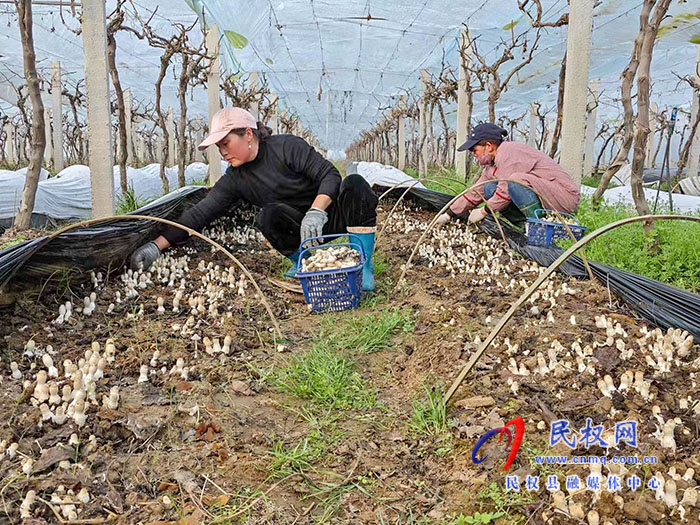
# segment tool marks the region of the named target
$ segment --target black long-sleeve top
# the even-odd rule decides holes
[[[339,192],[341,177],[337,169],[302,138],[287,134],[272,136],[260,142],[258,154],[254,160],[237,167],[230,166],[220,180],[216,182],[206,197],[195,206],[183,213],[176,222],[198,231],[225,213],[240,200],[262,207],[274,203],[284,203],[303,211],[307,211],[318,194],[325,194],[335,201]],[[162,235],[172,244],[183,241],[189,235],[179,228],[168,227]]]

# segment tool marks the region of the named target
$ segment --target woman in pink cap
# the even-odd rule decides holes
[[[291,278],[296,273],[300,254],[299,247],[302,240],[327,234],[354,233],[360,240],[368,259],[363,269],[363,290],[374,290],[374,277],[372,257],[376,227],[376,208],[378,200],[365,179],[359,175],[350,175],[342,179],[337,169],[302,138],[288,134],[275,135],[249,112],[240,108],[224,108],[213,116],[210,135],[198,146],[201,151],[212,145],[218,146],[221,155],[230,165],[226,172],[197,205],[183,213],[177,222],[198,231],[228,211],[241,200],[261,208],[255,219],[256,226],[273,247],[292,261],[292,267],[285,275]],[[166,248],[187,238],[187,233],[178,228],[170,227],[154,240],[138,248],[131,256],[131,266],[148,268]]]

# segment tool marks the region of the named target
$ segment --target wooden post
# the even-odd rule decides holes
[[[583,149],[590,51],[590,43],[592,28],[592,19],[594,0],[571,0],[567,39],[567,59],[562,116],[560,165],[569,173],[576,184],[580,184],[583,168]]]
[[[597,115],[597,100],[599,88],[599,80],[597,79],[591,83],[591,99],[589,102],[590,111],[589,109],[586,120],[584,162],[582,176],[591,176],[594,162],[595,152],[596,123]]]
[[[397,166],[399,170],[404,171],[406,167],[406,126],[405,117],[402,113],[398,120],[398,153]],[[399,107],[404,111],[406,104],[406,100],[405,96],[399,96]]]
[[[279,133],[279,127],[278,110],[279,112],[278,103],[278,98],[277,93],[273,91],[270,96],[272,109],[270,120],[268,125],[272,130],[274,135]]]
[[[131,105],[132,105],[130,88],[126,88],[123,92],[125,108],[125,118],[127,142],[127,165],[130,161],[134,165],[134,136],[132,124],[132,110]]]
[[[177,164],[176,150],[175,143],[175,127],[173,114],[173,110],[170,106],[167,111],[166,118],[166,128],[168,132],[168,154],[169,162],[173,165]]]
[[[648,137],[645,158],[645,168],[654,168],[654,157],[656,141],[656,128],[658,121],[658,108],[657,104],[652,102],[650,105],[650,132]]]
[[[251,72],[249,77],[250,81],[250,86],[252,90],[257,90],[259,83],[259,74],[256,72]],[[251,103],[249,110],[253,115],[255,117],[256,121],[259,120],[259,102],[257,99]]]
[[[6,137],[5,148],[5,156],[9,165],[15,167],[17,162],[16,141],[16,135],[15,126],[12,122],[8,121],[4,124]]]
[[[45,137],[46,143],[44,151],[44,164],[48,167],[52,165],[54,161],[53,156],[52,138],[51,125],[51,120],[49,106],[48,104],[44,104],[44,119],[45,127],[44,125]]]
[[[460,152],[456,150],[460,146],[466,141],[470,128],[470,124],[472,109],[472,104],[468,93],[469,83],[469,74],[468,67],[471,60],[472,51],[471,40],[471,33],[466,29],[462,29],[460,40],[460,49],[465,50],[465,57],[459,56],[460,61],[457,94],[457,122],[455,150],[455,165],[457,178],[463,180],[467,175],[467,151]]]
[[[529,128],[527,138],[527,144],[535,149],[537,146],[537,104],[533,102],[530,105],[530,109]]]
[[[208,53],[212,60],[211,66],[207,78],[208,108],[209,114],[209,129],[211,129],[213,115],[220,110],[219,62],[218,26],[214,25],[206,32],[206,44]],[[221,158],[217,145],[212,145],[207,150],[207,155],[209,171],[209,182],[213,185],[221,178]]]
[[[551,151],[552,143],[553,143],[554,135],[555,120],[549,117],[546,122],[546,127],[545,152],[548,153]]]
[[[164,151],[163,153],[164,145],[164,139],[162,135],[157,135],[156,144],[156,161],[161,164],[163,163],[164,157]]]
[[[60,172],[64,167],[63,144],[64,140],[63,129],[62,106],[62,95],[61,68],[59,60],[52,63],[52,74],[51,78],[52,90],[53,137],[53,167],[56,172]]]
[[[97,218],[114,215],[114,207],[113,150],[112,146],[110,98],[107,63],[105,4],[104,0],[82,0],[82,29],[88,123],[88,150],[91,184],[92,217]]]
[[[137,153],[138,159],[141,164],[147,164],[146,153],[146,146],[145,139],[143,134],[138,134],[137,149],[138,149]]]
[[[687,169],[688,176],[694,177],[698,176],[698,166],[700,162],[700,126],[698,126],[689,150]],[[691,110],[691,124],[694,123],[700,109],[700,95],[698,89],[695,89],[693,93],[693,100]],[[695,81],[700,84],[700,46],[698,46],[698,50],[695,71]]]
[[[198,115],[196,118],[195,146],[195,161],[201,162],[205,162],[204,152],[199,151],[198,146],[204,139],[204,125],[202,116]]]
[[[419,174],[426,177],[428,168],[428,154],[429,150],[427,129],[428,127],[428,106],[426,98],[427,87],[429,78],[427,70],[423,69],[421,72],[421,86],[422,84],[421,95],[419,117]]]

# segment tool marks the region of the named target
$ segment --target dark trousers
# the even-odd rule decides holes
[[[347,233],[347,227],[371,227],[376,226],[376,210],[378,199],[365,179],[359,175],[349,175],[342,181],[337,200],[331,204],[327,210],[328,220],[323,229],[323,235]],[[307,210],[299,210],[284,203],[273,203],[263,207],[256,217],[255,222],[256,227],[265,237],[275,249],[284,255],[290,255],[298,249],[301,242],[300,233],[301,222]]]

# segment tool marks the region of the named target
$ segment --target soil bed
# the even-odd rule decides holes
[[[7,449],[0,459],[1,522],[20,523],[20,507],[29,489],[37,492],[25,523],[74,522],[81,523],[462,523],[479,511],[502,523],[571,523],[579,519],[612,523],[698,521],[696,488],[700,475],[697,399],[698,350],[679,332],[662,333],[633,318],[600,284],[555,276],[513,318],[462,385],[442,418],[438,401],[484,337],[542,270],[508,252],[503,242],[456,224],[433,233],[407,273],[407,283],[395,286],[400,271],[431,214],[400,207],[377,244],[378,293],[366,296],[359,310],[337,314],[311,315],[300,295],[276,287],[284,264],[250,227],[250,215],[227,222],[211,230],[212,237],[224,242],[252,273],[280,321],[284,339],[277,339],[253,288],[227,258],[195,239],[169,253],[170,258],[131,299],[124,271],[79,279],[24,294],[13,306],[0,310],[0,441],[19,444],[13,458]],[[43,419],[35,387],[45,352],[51,356],[59,377],[48,377],[47,384],[75,386],[75,377],[66,377],[66,360],[84,369],[87,419],[81,428],[71,416],[62,425]],[[616,422],[638,421],[637,448],[621,443],[616,448],[549,446],[551,423],[566,419],[577,432],[589,419],[613,442]],[[657,465],[605,465],[599,470],[603,491],[586,490],[586,479],[597,467],[536,463],[535,456],[657,456]],[[474,465],[471,451],[480,436],[518,416],[525,421],[525,436],[513,466],[502,472],[507,453],[494,437],[478,453],[487,460]],[[103,377],[90,368],[91,350],[107,361]],[[73,316],[61,324],[53,323],[66,300],[73,303]],[[93,290],[97,297],[92,315],[77,311]],[[519,475],[520,492],[506,491],[506,475]],[[611,476],[619,476],[623,485],[617,492],[604,489]],[[187,255],[188,272],[179,267],[171,286],[164,272],[183,264]],[[566,479],[578,474],[583,488],[567,490]],[[526,476],[539,476],[539,490],[527,491]],[[547,488],[548,476],[557,475],[562,494]],[[640,477],[641,487],[633,492],[625,483],[632,474]],[[665,484],[655,492],[646,485],[654,475]],[[183,290],[179,312],[172,312],[177,289]],[[112,408],[109,398],[111,388],[118,387],[118,404]],[[16,362],[23,379],[13,379],[10,362]],[[88,489],[89,502],[77,501],[82,488]],[[113,342],[116,352],[108,361],[107,345]],[[384,202],[379,224],[392,205]],[[218,350],[229,336],[228,354]],[[165,313],[158,313],[158,297],[162,297]],[[148,380],[138,382],[144,364]],[[80,445],[68,443],[74,432]]]

